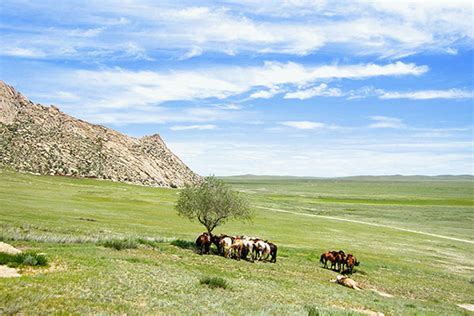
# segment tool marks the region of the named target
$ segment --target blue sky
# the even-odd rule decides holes
[[[2,0],[0,6],[0,79],[14,86],[35,102],[55,105],[70,115],[112,128],[135,137],[159,133],[171,149],[194,170],[203,175],[262,174],[312,176],[333,176],[395,174],[473,174],[473,7],[470,1],[423,2],[315,1],[201,1],[197,2],[175,1],[17,1]]]

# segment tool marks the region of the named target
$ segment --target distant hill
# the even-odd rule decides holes
[[[191,170],[175,155],[167,147],[158,134],[144,137],[139,139],[127,136],[106,127],[92,124],[67,115],[54,106],[48,107],[33,103],[10,86],[0,80],[0,167],[8,167],[15,170],[47,175],[57,175],[95,178],[153,186],[166,187],[180,187],[188,183],[199,181],[200,177]]]
[[[393,175],[371,176],[364,175],[360,176],[336,177],[311,177],[289,176],[263,175],[254,175],[249,174],[245,175],[227,176],[219,177],[223,179],[236,180],[259,180],[263,181],[270,180],[329,180],[356,181],[474,181],[474,175],[439,175],[435,176],[415,175],[406,176],[402,175]]]

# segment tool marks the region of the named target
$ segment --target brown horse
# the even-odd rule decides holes
[[[335,258],[335,262],[336,266],[335,267],[337,271],[341,271],[343,268],[346,260],[344,251],[340,250],[340,251],[336,253]]]
[[[204,254],[209,254],[210,252],[211,239],[211,235],[208,233],[206,232],[202,234],[196,239],[196,246],[198,249],[201,255]]]
[[[344,251],[340,250],[339,252],[337,251],[327,251],[320,256],[320,261],[324,266],[324,268],[327,268],[328,261],[329,262],[331,263],[331,269],[333,270],[337,270],[339,271],[343,266],[343,264],[345,260],[345,255]]]
[[[330,251],[327,251],[322,254],[321,253],[320,260],[320,264],[321,262],[324,266],[324,268],[327,268],[328,261],[332,263],[335,262],[335,258],[334,254]]]
[[[360,263],[361,262],[357,261],[356,257],[351,254],[348,254],[346,260],[345,258],[345,263],[347,267],[347,273],[348,271],[351,275],[352,274],[354,266],[358,266]]]

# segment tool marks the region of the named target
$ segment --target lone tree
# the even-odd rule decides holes
[[[250,220],[253,215],[248,202],[240,193],[233,190],[221,180],[211,176],[204,179],[201,183],[194,185],[188,185],[181,191],[175,208],[180,216],[188,217],[191,220],[196,219],[205,226],[210,235],[215,228],[230,219]]]

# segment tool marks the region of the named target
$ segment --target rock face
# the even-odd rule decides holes
[[[0,167],[9,167],[19,171],[23,171],[46,175],[57,175],[95,178],[153,186],[166,187],[181,187],[187,183],[195,183],[201,178],[191,170],[176,156],[168,149],[158,134],[137,139],[127,136],[103,126],[91,124],[67,115],[54,106],[48,107],[33,103],[13,88],[0,81]]]

